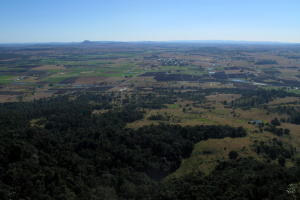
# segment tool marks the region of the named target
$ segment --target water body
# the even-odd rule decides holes
[[[15,82],[12,84],[28,84],[28,82]]]
[[[231,81],[235,82],[248,83],[250,82],[238,79],[231,79]]]
[[[252,84],[257,85],[259,85],[266,86],[267,84],[255,82]]]

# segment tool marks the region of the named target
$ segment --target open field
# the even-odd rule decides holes
[[[0,84],[3,83],[1,84],[13,82],[13,80],[17,77],[13,76],[5,75],[4,76],[0,76]]]
[[[68,94],[83,94],[91,92],[96,93],[106,92],[121,99],[115,101],[113,106],[124,106],[129,102],[137,106],[140,100],[146,102],[142,107],[138,108],[144,112],[144,118],[127,124],[126,127],[135,129],[152,124],[179,124],[183,126],[208,125],[228,125],[236,127],[243,127],[248,131],[248,136],[244,138],[209,139],[196,144],[191,157],[183,161],[181,167],[175,172],[174,176],[179,176],[197,170],[209,173],[219,162],[228,160],[228,152],[235,149],[241,157],[251,156],[261,160],[267,160],[263,155],[257,155],[252,148],[255,141],[264,141],[268,143],[276,136],[268,131],[264,131],[256,124],[249,124],[249,121],[258,120],[266,124],[270,123],[275,117],[283,121],[278,128],[289,129],[291,134],[281,136],[279,140],[300,149],[299,125],[287,122],[291,116],[286,113],[280,113],[276,110],[279,106],[299,108],[299,96],[274,97],[268,102],[260,103],[253,100],[253,105],[248,108],[241,106],[241,102],[257,98],[255,94],[248,99],[244,99],[243,90],[274,89],[300,95],[300,76],[299,47],[291,46],[260,46],[256,47],[240,46],[212,46],[208,48],[202,45],[190,46],[186,44],[164,45],[151,43],[140,46],[128,43],[129,44],[105,44],[90,46],[78,46],[74,49],[70,48],[52,47],[40,54],[32,48],[22,51],[22,57],[18,53],[18,49],[7,49],[8,53],[16,56],[9,59],[0,60],[0,102],[29,101],[36,99]],[[160,97],[168,97],[169,90],[177,93],[171,98],[173,102],[161,102]],[[160,108],[151,108],[151,98],[163,104]],[[107,112],[107,109],[94,111],[98,114]],[[287,166],[292,167],[293,163],[288,158]],[[295,151],[295,157],[300,159],[300,154]],[[199,97],[191,97],[199,92]],[[139,99],[150,94],[149,98]],[[157,92],[163,88],[166,92]],[[159,119],[150,119],[155,116]],[[205,91],[216,90],[211,92]]]
[[[31,68],[34,70],[53,70],[60,69],[65,70],[66,68],[62,66],[52,65],[42,65],[42,66]]]
[[[223,194],[223,190],[231,184],[230,195],[239,185],[253,200],[260,191],[268,199],[277,199],[269,191],[275,192],[281,187],[284,194],[290,183],[299,183],[300,150],[300,45],[222,45],[150,43],[85,43],[68,46],[39,46],[19,48],[0,48],[0,59],[2,53],[9,55],[0,60],[0,83],[1,135],[4,139],[0,150],[5,153],[2,156],[4,174],[1,184],[8,188],[7,183],[18,187],[21,179],[26,181],[24,188],[35,183],[39,189],[41,184],[52,192],[65,190],[69,193],[77,182],[80,189],[87,180],[93,194],[103,194],[131,192],[136,194],[135,199],[152,199],[148,196],[139,196],[146,191],[161,190],[165,198],[152,198],[156,199],[216,199],[209,195],[205,198],[201,196],[186,198],[186,194],[194,195],[196,190],[202,196],[205,187],[216,187],[211,191],[224,195],[219,199],[235,199]],[[168,191],[174,190],[174,195],[184,187],[189,192],[177,198]],[[55,185],[62,185],[62,190],[51,190]],[[28,172],[33,178],[28,183]],[[237,191],[237,197],[241,197],[241,190]],[[267,187],[264,181],[271,182]],[[61,180],[66,180],[66,184],[62,184]]]
[[[195,171],[201,171],[208,174],[212,171],[219,162],[225,161],[229,160],[228,156],[228,152],[232,151],[237,151],[240,156],[248,157],[246,156],[255,156],[255,153],[251,151],[251,147],[252,141],[248,138],[226,138],[224,139],[211,139],[197,143],[195,146],[191,157],[184,160],[183,161],[180,168],[173,174],[170,176],[177,176],[175,177],[186,175]]]

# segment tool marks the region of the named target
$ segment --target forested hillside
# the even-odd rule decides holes
[[[127,128],[126,124],[144,118],[143,104],[137,105],[128,101],[121,107],[115,105],[116,97],[111,94],[84,94],[69,96],[61,96],[53,98],[36,100],[31,102],[3,103],[0,107],[0,191],[1,199],[90,199],[258,199],[288,199],[287,189],[290,184],[300,182],[300,171],[297,167],[289,169],[276,165],[257,161],[252,158],[239,158],[238,155],[225,162],[220,162],[211,174],[205,175],[200,172],[196,172],[177,178],[173,177],[165,178],[180,167],[182,159],[189,157],[196,143],[211,138],[244,137],[248,134],[244,128],[225,125],[206,125],[186,126],[166,124],[148,125],[135,129]],[[160,103],[155,103],[156,107],[162,106],[164,101],[155,98],[147,98],[148,103],[152,100]],[[101,109],[107,112],[94,112]]]

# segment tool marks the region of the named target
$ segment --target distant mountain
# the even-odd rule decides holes
[[[257,45],[255,44],[262,45],[280,45],[285,44],[283,45],[295,44],[299,45],[300,43],[275,42],[269,41],[246,41],[224,40],[182,40],[160,41],[129,41],[125,42],[121,41],[95,41],[85,40],[81,42],[60,42],[38,43],[0,43],[1,48],[2,47],[21,47],[28,46],[59,45],[70,45],[91,46],[95,46],[101,44],[116,44],[120,43],[129,44],[129,43],[136,44],[140,43],[141,44],[154,44],[161,43],[165,44],[169,43],[170,44],[174,43],[179,44],[185,44],[183,43],[190,44],[242,44],[247,45],[245,44]]]
[[[281,42],[271,41],[244,41],[226,40],[175,40],[171,41],[167,41],[167,42],[180,43],[206,43],[223,44],[298,44],[296,43]]]

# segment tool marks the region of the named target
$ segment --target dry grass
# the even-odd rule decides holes
[[[95,83],[98,84],[100,82],[105,81],[103,80],[107,79],[107,77],[95,76],[89,76],[87,77],[79,77],[74,84],[77,85],[91,85]]]
[[[253,120],[260,120],[264,122],[269,122],[275,118],[286,118],[289,116],[281,115],[274,113],[269,113],[265,110],[257,108],[253,108],[249,110],[235,109],[232,114],[233,109],[225,108],[222,102],[225,100],[230,101],[240,97],[240,95],[222,94],[217,95],[211,95],[207,97],[210,102],[206,105],[215,107],[215,109],[210,109],[198,108],[190,106],[186,107],[184,106],[187,104],[191,104],[192,102],[179,100],[176,104],[168,105],[168,108],[156,110],[145,109],[146,113],[144,119],[128,124],[128,127],[133,128],[137,128],[145,125],[154,124],[159,124],[160,122],[172,124],[179,124],[183,126],[188,125],[192,126],[197,125],[203,125],[218,124],[223,125],[227,124],[236,127],[242,126],[246,129],[248,133],[247,137],[239,138],[211,139],[197,143],[190,158],[184,159],[180,168],[175,173],[169,176],[181,176],[196,171],[201,171],[208,174],[215,168],[219,161],[224,161],[228,160],[228,155],[229,151],[234,150],[238,152],[240,157],[246,157],[251,156],[259,160],[266,160],[262,155],[257,155],[252,149],[251,145],[258,141],[264,141],[268,143],[270,141],[275,137],[279,138],[285,144],[290,144],[298,149],[300,148],[300,140],[299,125],[295,125],[287,123],[283,123],[279,128],[287,128],[291,130],[290,136],[285,135],[281,137],[276,136],[269,132],[265,131],[262,134],[259,129],[258,125],[248,124],[248,121]],[[166,114],[172,116],[170,121],[150,121],[146,118],[153,114]],[[269,104],[285,104],[299,99],[297,98],[277,98],[275,101]],[[287,167],[292,167],[295,165],[289,160],[287,160]],[[300,157],[300,153],[296,152],[295,157]],[[186,112],[181,111],[184,107],[186,108]],[[271,161],[276,164],[277,160]],[[210,152],[212,153],[208,154],[202,152]],[[189,111],[189,107],[193,108]]]
[[[257,155],[252,149],[252,145],[257,141],[263,141],[267,143],[275,137],[274,135],[268,132],[261,133],[248,133],[248,136],[243,138],[235,138],[213,139],[209,139],[205,141],[201,141],[194,146],[194,149],[190,157],[183,160],[179,169],[168,177],[177,177],[185,175],[195,171],[200,171],[209,174],[216,166],[220,162],[225,161],[229,161],[228,154],[231,151],[237,151],[240,157],[252,157],[259,160],[265,160],[263,154]],[[297,141],[292,141],[294,137],[292,133],[291,136],[293,137],[281,137],[280,140],[287,143],[291,144],[294,146],[299,147],[299,134]],[[294,167],[294,164],[289,160],[287,160],[287,167]],[[271,161],[276,164],[278,160]],[[295,157],[299,157],[298,153]]]
[[[19,100],[15,97],[10,96],[12,95],[0,95],[0,103],[9,102],[18,102]]]
[[[92,114],[100,115],[104,113],[106,113],[110,110],[107,109],[105,110],[93,110]]]
[[[236,100],[236,99],[241,97],[241,95],[233,94],[217,94],[215,95],[210,95],[205,97],[210,101],[222,102],[226,101],[224,100],[228,101],[229,104],[232,100]]]
[[[297,148],[296,155],[298,157],[300,157],[300,151],[298,151],[300,148],[300,135],[299,128],[300,126],[298,125],[286,123],[282,123],[281,126],[281,127],[285,129],[286,128],[290,129],[290,136],[287,136],[280,138],[284,141],[289,143],[293,146]]]
[[[136,121],[127,125],[131,128],[138,128],[144,125],[154,124],[158,124],[160,122],[172,124],[188,125],[192,126],[197,125],[213,125],[211,124],[219,125],[223,125],[227,124],[233,126],[243,126],[252,130],[258,130],[255,126],[247,124],[249,120],[260,120],[268,122],[279,116],[275,115],[267,115],[267,112],[265,110],[257,109],[253,109],[245,111],[240,109],[236,109],[233,114],[232,112],[233,110],[228,108],[224,108],[224,105],[218,102],[214,103],[208,103],[207,106],[215,107],[215,109],[211,109],[199,108],[191,106],[185,107],[186,104],[190,104],[193,102],[186,101],[180,102],[172,105],[166,105],[169,107],[162,109],[158,110],[154,109],[145,109],[146,113],[144,119]],[[171,116],[170,121],[149,121],[148,119],[151,115],[155,115],[160,114],[164,115],[166,114]],[[217,99],[222,101],[228,97],[228,96],[232,97],[232,95],[225,95],[213,96],[213,95],[208,98],[213,99]],[[238,95],[233,95],[233,99],[238,97]],[[183,112],[183,108],[185,108],[187,112]]]
[[[176,176],[176,177],[180,176],[185,175],[194,171],[201,171],[205,173],[205,174],[209,174],[215,167],[219,162],[229,160],[228,155],[229,151],[237,151],[240,157],[256,156],[254,155],[256,154],[252,151],[250,146],[252,143],[251,139],[248,137],[244,138],[233,138],[215,139],[211,139],[197,143],[194,148],[193,152],[189,158],[183,160],[181,165],[179,169],[173,174],[170,176]]]
[[[38,99],[52,97],[54,93],[55,92],[50,93],[50,92],[45,93],[43,92],[40,92],[36,93],[36,94],[25,97],[26,102],[27,101],[31,101],[35,99]]]
[[[32,68],[34,70],[46,70],[61,69],[66,69],[66,68],[62,66],[50,65],[45,65],[41,66]]]
[[[299,97],[288,97],[284,98],[277,98],[272,101],[268,103],[268,105],[272,105],[285,104],[296,102],[299,102]]]

